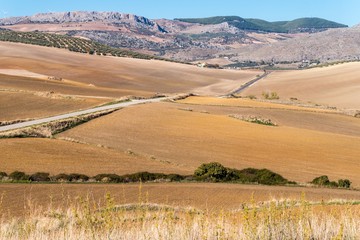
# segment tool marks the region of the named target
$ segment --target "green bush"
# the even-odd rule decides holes
[[[9,179],[10,178],[15,181],[24,181],[29,180],[29,176],[24,173],[25,172],[16,171],[14,172],[13,172],[9,175]]]
[[[73,173],[69,175],[69,181],[73,182],[78,181],[88,181],[89,179],[89,177],[83,174],[82,174]]]
[[[337,187],[344,188],[350,188],[351,184],[351,181],[347,179],[339,179],[338,182],[334,181],[330,181],[328,177],[329,176],[321,176],[316,178],[310,183],[321,186],[325,186],[337,188]]]
[[[330,181],[327,185],[327,186],[335,188],[339,187],[339,184],[335,181]]]
[[[338,182],[338,187],[345,188],[350,188],[351,186],[351,181],[347,179],[339,179]]]
[[[177,174],[170,174],[165,177],[170,180],[172,182],[179,182],[185,179],[185,176],[184,176]]]
[[[101,182],[117,183],[121,183],[124,182],[124,178],[118,175],[114,174],[99,174],[94,177],[96,181]]]
[[[311,183],[317,185],[324,186],[329,185],[330,182],[328,176],[327,176],[323,175],[325,176],[321,176],[313,179]]]
[[[241,170],[227,168],[223,166],[219,163],[213,162],[214,163],[203,164],[195,171],[194,176],[196,180],[204,181],[219,182],[230,182],[253,183],[257,183],[267,185],[282,185],[288,183],[288,180],[282,177],[282,176],[267,169],[263,169],[259,170],[260,169],[249,168]]]
[[[1,179],[8,176],[7,173],[3,172],[0,172],[0,179]]]
[[[164,174],[158,173],[140,172],[139,173],[129,174],[123,176],[125,180],[125,182],[137,182],[141,181],[145,182],[148,181],[152,181],[160,179],[166,179],[166,175]]]
[[[51,181],[70,181],[70,178],[68,174],[61,173],[63,174],[54,175],[56,176],[51,177]]]
[[[211,162],[213,163],[202,164],[199,168],[195,170],[194,175],[198,180],[217,182],[223,181],[227,178],[228,169],[219,163],[215,162]]]
[[[30,181],[39,182],[46,182],[50,181],[49,173],[39,172],[38,173],[32,174],[29,178]]]
[[[267,169],[260,169],[262,170],[258,170],[256,173],[255,181],[261,184],[270,185],[280,185],[285,184],[288,182],[287,179],[283,178],[282,176]]]

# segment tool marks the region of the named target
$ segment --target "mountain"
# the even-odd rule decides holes
[[[236,16],[230,16],[189,19],[152,19],[132,14],[113,12],[93,12],[77,11],[79,12],[42,13],[31,16],[5,18],[0,20],[0,27],[18,32],[37,32],[52,33],[90,40],[113,47],[170,59],[191,62],[205,61],[210,63],[224,65],[238,64],[244,61],[268,61],[273,62],[296,61],[300,63],[308,59],[316,61],[325,62],[335,59],[357,59],[358,36],[349,29],[360,29],[358,28],[348,28],[344,25],[318,18],[302,18],[291,21],[270,22],[259,19],[247,19]],[[328,48],[330,52],[322,51]]]
[[[258,19],[245,19],[240,17],[234,16],[217,16],[219,17],[201,18],[179,18],[174,20],[190,23],[195,23],[207,25],[219,24],[225,22],[239,29],[244,30],[271,32],[285,33],[294,32],[310,32],[321,31],[326,30],[332,28],[345,28],[349,26],[319,18],[301,18],[290,21],[269,22],[264,20]]]
[[[360,61],[360,27],[352,27],[354,28],[338,29],[333,29],[322,32],[307,35],[279,42],[269,44],[246,46],[240,49],[233,51],[228,51],[222,54],[230,56],[230,60],[235,62],[254,61],[260,62],[264,61],[269,63],[290,62],[300,63],[309,62],[315,62],[319,63],[341,61]]]

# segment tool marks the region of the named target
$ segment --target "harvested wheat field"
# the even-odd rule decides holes
[[[220,209],[233,210],[240,209],[243,203],[257,202],[286,199],[300,200],[303,194],[308,201],[325,201],[336,200],[340,202],[340,199],[355,201],[360,199],[360,192],[356,191],[315,188],[289,187],[275,187],[254,185],[197,183],[151,183],[147,184],[43,184],[0,184],[0,193],[3,197],[2,212],[12,215],[20,215],[29,212],[37,206],[48,207],[50,202],[56,206],[67,206],[76,201],[78,197],[86,198],[87,196],[93,201],[98,202],[102,201],[107,193],[114,197],[116,204],[123,204],[145,202],[185,207],[189,206],[201,209],[214,210],[222,210]]]
[[[32,119],[51,116],[71,112],[77,110],[85,109],[103,104],[111,100],[109,99],[83,98],[69,97],[48,93],[48,94],[39,92],[37,93],[15,92],[10,92],[0,91],[0,121],[10,121],[28,119]]]
[[[116,151],[111,149],[107,149],[100,145],[90,145],[62,140],[46,139],[0,139],[0,149],[1,155],[0,162],[1,170],[10,173],[14,171],[23,171],[30,174],[37,172],[48,172],[54,175],[61,173],[78,173],[85,174],[92,176],[102,173],[111,173],[124,174],[145,171],[171,173],[192,173],[183,167],[171,164],[145,156],[137,155],[127,151]]]
[[[344,115],[284,109],[268,111],[260,108],[260,113],[250,108],[233,108],[232,113],[246,114],[250,109],[255,114],[260,114],[266,117],[276,116],[277,127],[256,124],[243,121],[228,116],[230,110],[224,107],[206,106],[198,106],[186,104],[158,103],[127,108],[62,133],[58,137],[68,137],[91,144],[101,144],[117,151],[124,151],[128,149],[137,154],[144,156],[152,156],[162,161],[193,171],[202,163],[217,161],[228,167],[240,169],[249,167],[262,168],[267,168],[281,174],[290,180],[302,182],[309,182],[315,177],[321,175],[327,175],[332,179],[347,178],[352,180],[354,187],[360,187],[360,181],[358,177],[360,170],[360,138],[359,133],[360,126],[359,119]],[[336,134],[331,131],[337,128]],[[322,127],[323,120],[327,123]],[[302,123],[302,116],[306,119]]]
[[[302,107],[266,102],[260,102],[256,100],[244,99],[232,99],[203,97],[190,97],[177,102],[183,104],[178,107],[195,111],[228,116],[230,115],[257,116],[267,119],[271,119],[272,121],[280,126],[286,126],[339,134],[353,136],[360,136],[360,122],[358,118],[341,114],[335,110],[331,110],[319,108]]]
[[[360,63],[356,62],[337,65],[329,67],[317,68],[299,71],[284,71],[274,72],[246,90],[241,94],[245,96],[253,94],[261,98],[262,92],[277,92],[281,99],[297,98],[303,101],[310,101],[314,103],[349,109],[360,109]]]
[[[128,94],[122,93],[117,96],[131,95],[140,95],[144,93],[152,94],[157,93],[199,92],[209,94],[223,94],[231,91],[246,82],[254,78],[260,71],[250,71],[218,70],[202,68],[190,65],[174,63],[162,61],[96,56],[75,53],[60,49],[33,46],[22,44],[0,42],[0,69],[15,69],[26,70],[35,73],[50,76],[54,76],[88,85],[90,84],[96,87],[130,91]]]

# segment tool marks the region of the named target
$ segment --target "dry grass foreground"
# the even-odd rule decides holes
[[[274,72],[266,78],[260,81],[253,86],[243,92],[242,95],[249,95],[253,94],[261,97],[262,92],[277,92],[281,99],[297,98],[303,101],[310,101],[315,103],[328,105],[342,108],[355,109],[360,109],[360,63],[357,62],[337,65],[333,66],[300,71],[284,71]]]
[[[192,106],[185,104],[159,103],[128,108],[77,127],[58,135],[62,137],[68,137],[92,144],[101,144],[117,151],[125,151],[129,149],[142,156],[152,156],[164,162],[168,162],[170,166],[176,166],[193,171],[202,163],[217,161],[228,167],[240,169],[249,167],[260,168],[267,168],[278,173],[291,180],[302,182],[308,182],[320,175],[327,175],[332,179],[348,178],[352,180],[355,187],[360,186],[358,175],[360,171],[359,157],[360,153],[359,123],[358,119],[348,116],[319,113],[297,111],[281,110],[270,110],[277,115],[276,122],[281,125],[274,127],[250,123],[229,117],[227,107],[225,113],[220,111],[225,107],[213,107],[207,111],[207,106],[202,106],[192,111]],[[329,126],[320,127],[320,131],[315,129],[321,125],[324,118]],[[337,133],[330,132],[337,126],[343,126]],[[313,126],[309,126],[308,121],[313,122]],[[265,114],[261,108],[258,113]],[[305,123],[301,122],[304,115]],[[238,112],[242,113],[241,107]]]
[[[122,239],[330,239],[359,239],[360,218],[360,209],[357,201],[351,201],[341,200],[329,201],[325,199],[317,203],[307,201],[300,192],[302,190],[314,192],[318,197],[326,193],[324,189],[279,188],[258,186],[232,186],[221,184],[147,184],[143,186],[124,185],[108,186],[108,192],[104,195],[98,196],[99,189],[104,192],[103,186],[95,185],[91,186],[55,185],[34,185],[29,193],[24,193],[29,203],[24,204],[25,214],[24,218],[16,219],[5,215],[0,220],[0,239],[6,239]],[[248,193],[256,191],[255,196],[265,199],[262,194],[271,193],[277,195],[278,190],[286,192],[287,196],[294,194],[301,196],[263,202],[258,202]],[[183,205],[184,196],[202,202],[207,199],[205,208],[199,209]],[[43,203],[45,198],[41,189],[57,191],[50,198],[42,208],[30,196],[41,197]],[[17,193],[25,185],[8,185],[11,194]],[[150,199],[155,196],[161,198],[163,203],[165,196],[167,204],[154,204]],[[216,204],[216,209],[209,209],[208,199],[220,201],[221,205]],[[233,205],[237,200],[241,201],[232,211],[226,203]],[[115,191],[118,197],[122,193],[120,202],[110,194]],[[85,188],[91,189],[91,193],[84,197]],[[82,193],[78,198],[73,198],[78,190]],[[54,200],[62,199],[60,206]],[[129,195],[133,196],[132,200],[126,199]],[[17,204],[20,193],[15,197]],[[244,201],[244,195],[250,198]],[[12,209],[21,209],[20,205]],[[342,191],[348,193],[354,193],[349,191]],[[9,198],[3,202],[8,203]]]
[[[205,69],[194,66],[161,61],[151,61],[136,59],[95,56],[70,52],[66,50],[12,43],[0,42],[0,69],[11,69],[15,68],[49,76],[55,76],[85,84],[91,84],[95,86],[95,90],[85,89],[89,92],[96,92],[96,87],[102,96],[107,93],[102,92],[106,90],[109,95],[112,91],[114,96],[154,94],[158,92],[165,93],[170,93],[199,92],[209,94],[223,94],[231,91],[246,82],[254,78],[258,73],[258,71],[245,71],[223,70]],[[55,91],[65,93],[70,90],[68,86],[63,86],[63,89],[58,87]],[[84,94],[79,91],[78,94]]]
[[[192,207],[203,210],[216,211],[223,210],[235,210],[241,208],[243,203],[249,203],[253,201],[257,203],[273,200],[289,199],[294,200],[299,200],[304,193],[307,200],[317,202],[343,199],[349,201],[360,200],[360,192],[340,189],[313,188],[252,185],[216,183],[146,183],[144,184],[0,184],[0,195],[2,199],[1,209],[3,214],[8,214],[11,216],[19,216],[28,214],[35,207],[47,207],[50,202],[56,207],[67,207],[67,205],[75,201],[77,197],[85,198],[88,197],[92,199],[96,202],[100,201],[108,192],[116,199],[115,204],[131,204],[139,202],[139,197],[146,201],[157,204],[164,204],[173,206],[188,207]]]

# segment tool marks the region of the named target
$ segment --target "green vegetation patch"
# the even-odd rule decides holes
[[[292,21],[285,21],[269,22],[264,20],[258,19],[246,19],[236,16],[215,16],[217,17],[201,18],[180,18],[174,19],[179,21],[191,23],[195,23],[207,25],[214,24],[218,24],[226,22],[235,27],[242,30],[258,31],[269,32],[277,32],[281,33],[309,31],[313,31],[326,29],[331,28],[343,28],[349,26],[324,19],[318,18],[302,18],[296,19]]]
[[[213,182],[224,182],[247,183],[254,183],[268,185],[284,185],[290,182],[280,175],[271,171],[267,169],[261,169],[249,168],[241,170],[227,168],[219,163],[215,162],[203,164],[196,170],[195,169],[194,176],[198,181]]]
[[[347,179],[339,179],[338,182],[334,181],[330,181],[328,177],[329,176],[324,175],[323,176],[317,177],[313,179],[311,183],[318,186],[333,187],[345,188],[349,189],[351,186],[351,181]]]
[[[175,61],[168,59],[150,55],[140,53],[118,48],[111,47],[103,44],[88,40],[64,35],[44,33],[36,31],[34,32],[19,32],[8,30],[0,30],[0,41],[14,42],[19,43],[29,44],[62,49],[68,49],[69,51],[93,55],[109,56],[134,58],[150,60],[152,59],[175,62]]]

